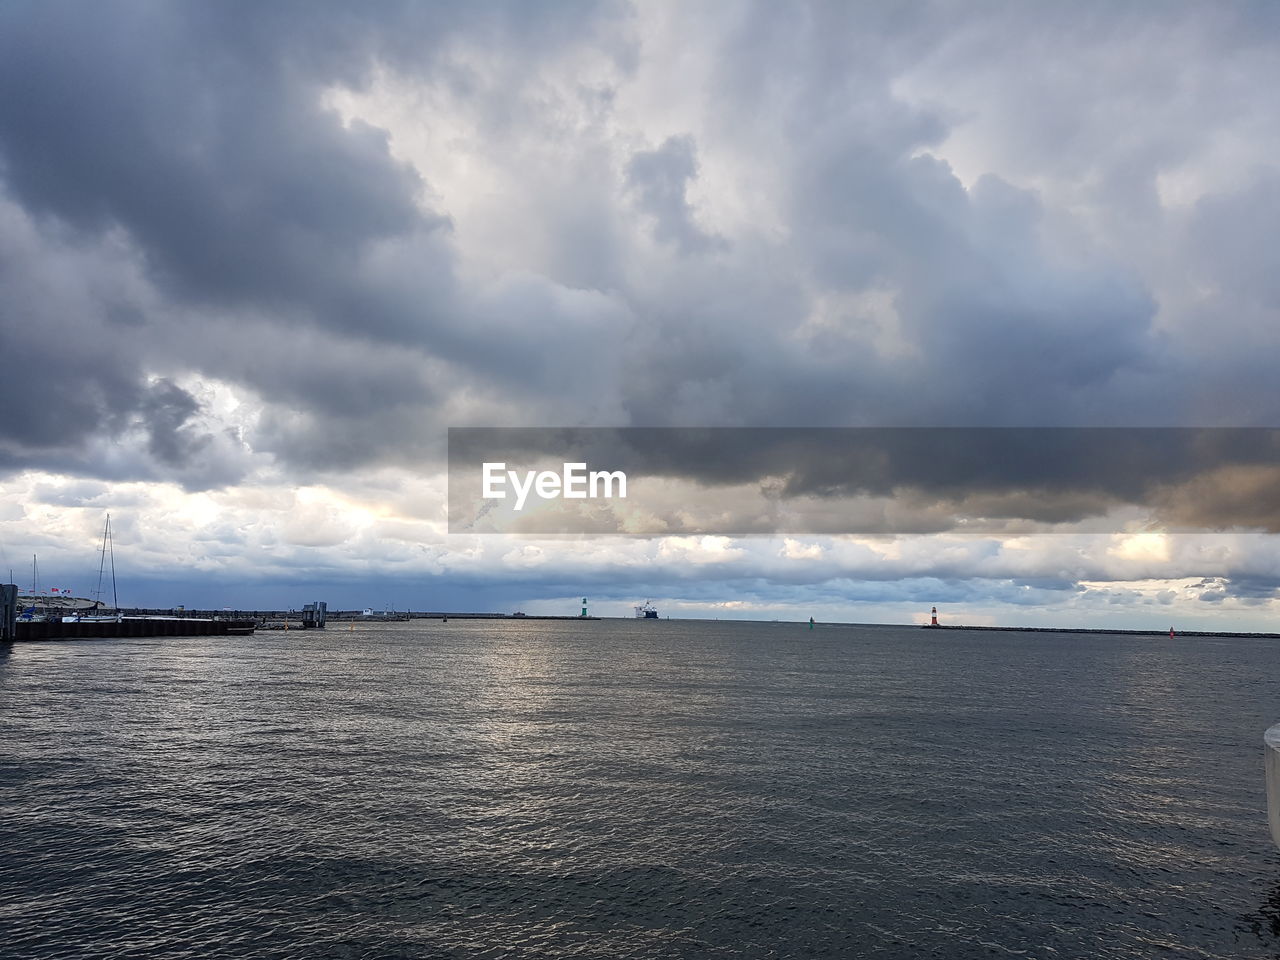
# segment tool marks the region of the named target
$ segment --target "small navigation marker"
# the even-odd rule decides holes
[[[809,619],[809,629],[812,630],[814,629],[815,621],[812,615]]]
[[[1171,627],[1169,632],[1169,636],[1171,639],[1175,638],[1175,631],[1173,627]]]
[[[934,626],[935,627],[939,626],[936,605],[932,609],[931,622],[930,626]]]

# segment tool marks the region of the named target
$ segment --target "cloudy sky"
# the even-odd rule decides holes
[[[444,444],[448,426],[1023,427],[1280,426],[1280,250],[1273,233],[1280,216],[1280,7],[1270,3],[402,3],[12,3],[0,9],[0,549],[23,587],[38,553],[43,585],[92,592],[103,515],[110,510],[124,604],[377,606],[570,612],[584,594],[598,613],[619,614],[649,596],[668,614],[912,621],[934,604],[964,622],[1275,627],[1280,544],[1256,528],[1173,534],[1136,517],[1131,530],[989,535],[525,538],[448,533]],[[1276,509],[1270,474],[1234,479]]]

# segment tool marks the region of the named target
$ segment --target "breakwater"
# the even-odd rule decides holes
[[[921,628],[925,630],[1037,633],[1168,637],[1168,631],[1152,630],[1094,628],[996,626],[924,624]],[[1279,633],[1176,630],[1175,637],[1265,638],[1280,639]]]

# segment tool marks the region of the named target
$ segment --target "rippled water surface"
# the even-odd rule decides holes
[[[1280,716],[1280,641],[931,632],[917,629],[716,622],[513,622],[449,621],[214,638],[53,642],[0,647],[0,954],[9,957],[1202,957],[1280,957],[1280,861],[1266,830],[1261,733]]]

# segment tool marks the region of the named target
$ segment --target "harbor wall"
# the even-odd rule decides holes
[[[240,620],[201,620],[185,618],[138,618],[115,621],[93,621],[63,622],[59,620],[47,621],[17,622],[14,639],[20,641],[73,639],[103,639],[129,637],[158,637],[221,636],[253,633],[255,622]]]

